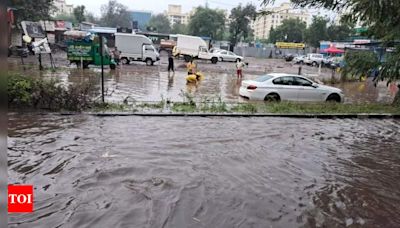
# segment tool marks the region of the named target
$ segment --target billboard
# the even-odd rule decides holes
[[[25,34],[33,38],[42,38],[46,37],[45,32],[40,22],[22,21],[21,23],[24,33]]]
[[[305,44],[304,43],[300,43],[284,42],[276,42],[276,46],[277,48],[294,49],[301,49],[305,48]]]

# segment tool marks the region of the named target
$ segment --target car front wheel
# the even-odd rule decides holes
[[[339,95],[337,94],[331,94],[331,96],[330,94],[326,100],[328,102],[333,102],[340,103],[341,101],[341,99]]]

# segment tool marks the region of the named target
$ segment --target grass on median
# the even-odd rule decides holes
[[[260,112],[265,113],[278,113],[301,114],[347,114],[370,113],[378,113],[400,114],[400,107],[387,104],[378,103],[364,104],[352,104],[330,103],[301,103],[284,102],[280,103],[269,103],[262,105]]]

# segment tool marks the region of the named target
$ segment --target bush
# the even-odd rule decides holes
[[[52,79],[49,80],[40,78],[32,78],[32,77],[15,74],[8,74],[7,91],[8,89],[8,103],[10,107],[27,108],[33,108],[53,110],[62,110],[60,109],[75,111],[79,111],[92,106],[94,102],[93,98],[94,96],[94,87],[89,83],[74,84],[67,86],[61,84],[58,80]]]
[[[342,71],[342,78],[346,78],[349,76],[353,78],[361,79],[362,77],[366,77],[370,76],[373,71],[378,69],[379,65],[379,61],[377,56],[374,52],[366,51],[351,51],[346,53],[344,60],[345,60],[345,65]]]

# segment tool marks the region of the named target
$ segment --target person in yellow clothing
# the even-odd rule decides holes
[[[204,77],[202,73],[197,71],[197,66],[192,58],[188,64],[187,63],[188,77],[187,75],[186,79],[188,83],[193,82],[197,82],[203,79]]]
[[[188,75],[196,74],[196,67],[197,67],[193,60],[193,58],[192,58],[187,65]]]

